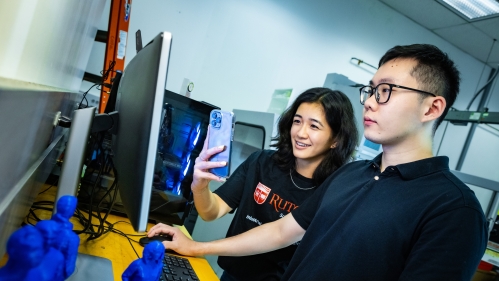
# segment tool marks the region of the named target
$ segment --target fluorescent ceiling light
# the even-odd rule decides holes
[[[495,15],[499,15],[499,4],[498,0],[440,0],[453,8],[459,12],[467,18],[473,20],[484,17],[487,17]]]

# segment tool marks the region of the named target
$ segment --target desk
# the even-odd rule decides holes
[[[115,281],[121,281],[121,275],[131,262],[137,258],[137,257],[128,239],[120,235],[110,232],[97,239],[89,241],[86,240],[87,236],[86,234],[79,235],[80,238],[79,253],[102,257],[111,260],[114,278]],[[211,267],[205,258],[199,257],[186,257],[190,262],[198,277],[202,281],[219,280]],[[116,223],[115,228],[127,234],[144,234],[135,232],[127,218],[113,215],[110,214],[107,219],[110,223]],[[53,201],[56,193],[56,188],[51,188],[46,192],[39,195],[34,201]],[[44,210],[38,210],[34,212],[41,219],[49,219],[52,213]],[[74,225],[74,229],[83,229],[83,227],[75,217],[71,219]],[[143,248],[137,243],[132,242],[135,249],[141,257]],[[185,233],[189,235],[184,226],[177,226]],[[48,185],[44,185],[41,189],[42,191],[48,188]],[[137,241],[139,238],[130,237]],[[154,225],[149,224],[148,229]]]

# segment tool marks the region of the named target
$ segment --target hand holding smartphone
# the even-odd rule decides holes
[[[218,146],[225,146],[225,149],[221,152],[214,155],[210,158],[210,161],[217,161],[215,162],[225,161],[227,164],[223,167],[216,168],[210,169],[210,172],[220,177],[226,178],[230,176],[230,161],[233,137],[235,119],[235,115],[231,112],[219,110],[211,110],[210,117],[210,126],[208,143],[208,147],[210,148]]]

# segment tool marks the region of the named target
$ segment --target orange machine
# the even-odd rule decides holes
[[[107,41],[103,69],[105,70],[110,69],[109,73],[103,82],[104,84],[101,88],[100,102],[98,112],[103,113],[106,107],[109,96],[110,86],[115,75],[116,70],[124,71],[125,51],[127,45],[128,31],[131,10],[132,0],[111,0],[111,4],[109,20]]]

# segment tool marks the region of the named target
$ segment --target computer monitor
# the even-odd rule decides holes
[[[116,102],[116,109],[119,113],[119,119],[117,133],[113,140],[114,162],[117,172],[116,176],[120,197],[126,213],[136,231],[145,231],[147,224],[157,149],[157,143],[159,136],[161,118],[172,37],[169,32],[162,32],[153,39],[128,63],[120,80]]]
[[[189,198],[190,192],[190,184],[193,180],[188,177],[193,174],[193,167],[195,159],[201,151],[206,137],[210,114],[211,110],[220,108],[207,103],[197,101],[170,91],[165,90],[164,109],[160,132],[156,162],[155,179],[153,183],[154,188],[165,191],[168,196]]]
[[[382,152],[382,145],[377,143],[375,143],[362,136],[361,141],[357,149],[357,153],[356,158],[359,159],[367,159],[367,160],[371,159],[375,157],[380,153]]]
[[[171,40],[171,34],[164,32],[158,35],[133,58],[126,67],[119,83],[116,106],[119,115],[118,130],[113,140],[114,162],[117,172],[117,183],[122,206],[132,225],[136,231],[145,231],[149,219],[169,223],[182,224],[186,214],[177,214],[187,208],[190,195],[190,185],[192,181],[193,164],[202,149],[208,126],[210,111],[218,107],[188,98],[165,89]]]

